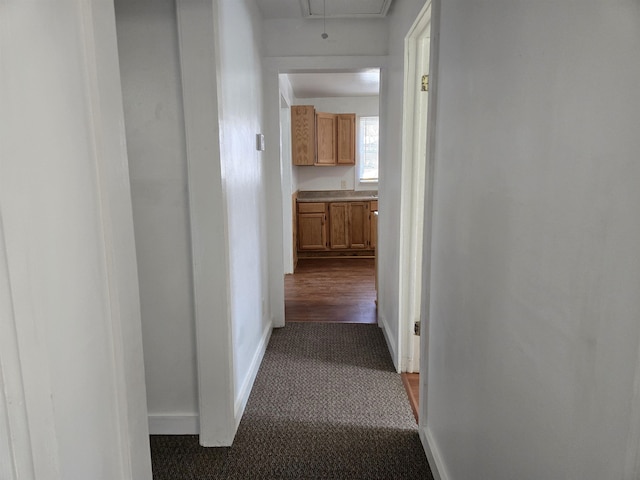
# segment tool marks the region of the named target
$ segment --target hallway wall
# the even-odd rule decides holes
[[[440,457],[443,477],[452,480],[475,478],[535,480],[569,478],[591,480],[640,478],[640,400],[639,396],[640,298],[640,188],[640,135],[640,91],[636,85],[640,74],[640,4],[634,0],[560,2],[439,0],[435,19],[440,37],[437,106],[431,290],[431,316],[427,434]]]
[[[381,151],[379,193],[379,203],[378,270],[383,273],[379,276],[378,287],[378,318],[385,331],[389,344],[398,350],[399,342],[399,277],[400,222],[401,193],[402,129],[404,80],[404,39],[426,1],[422,0],[404,1],[394,3],[391,9],[389,37],[388,67],[384,73],[383,82],[387,90],[386,103],[381,106],[381,131],[385,132],[385,136],[381,138]],[[393,351],[393,361],[399,369],[397,351]]]
[[[269,309],[267,234],[268,212],[266,201],[266,183],[263,153],[255,150],[255,134],[263,132],[262,51],[262,20],[257,6],[253,0],[220,0],[218,7],[219,20],[220,88],[220,101],[219,108],[223,189],[226,198],[230,280],[230,312],[232,321],[234,381],[237,414],[242,414],[239,402],[246,401],[272,327]]]
[[[116,1],[116,9],[128,148],[131,165],[131,180],[140,278],[146,375],[151,433],[198,433],[199,411],[196,333],[184,113],[175,0],[152,2],[142,0]],[[235,414],[239,421],[271,329],[266,244],[267,213],[262,153],[255,150],[255,135],[262,132],[261,17],[253,0],[221,0],[216,2],[218,37],[202,39],[217,44],[217,63],[219,75],[219,107],[216,113],[219,121],[222,198],[226,227],[223,233],[229,274],[228,305],[219,305],[217,322],[230,320],[231,328],[229,368],[233,371],[232,386],[219,386],[233,395]],[[202,35],[211,35],[213,28]]]
[[[177,31],[175,0],[115,0],[116,18],[128,150],[139,275],[148,406],[152,433],[193,433],[197,431],[198,397],[191,253],[185,136]]]

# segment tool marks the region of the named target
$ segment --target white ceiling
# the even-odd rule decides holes
[[[323,14],[325,5],[325,0],[256,0],[264,18],[323,18]],[[326,0],[326,17],[373,18],[383,17],[386,15],[392,0]]]
[[[299,98],[345,97],[368,96],[374,96],[379,94],[380,76],[378,69],[368,69],[363,71],[353,72],[319,73],[298,73],[288,74],[288,77],[294,91],[294,95]]]
[[[302,98],[370,96],[379,95],[379,69],[370,69],[363,71],[359,71],[328,73],[297,73],[288,75],[296,98]],[[256,0],[264,18],[272,19],[277,18],[323,18],[324,0]],[[378,18],[386,15],[392,0],[326,0],[326,17],[371,18]]]

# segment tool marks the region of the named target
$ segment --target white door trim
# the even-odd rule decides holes
[[[30,434],[26,400],[16,324],[13,306],[2,219],[2,214],[0,210],[0,478],[9,480],[28,479],[35,479],[34,456]],[[48,447],[54,453],[56,449],[56,440],[51,424],[40,425],[46,437],[52,444]],[[57,464],[50,465],[52,478],[59,478]],[[47,405],[50,411],[52,407],[48,400]],[[46,361],[43,365],[43,371],[46,370]],[[42,390],[46,389],[47,385],[41,385]],[[56,457],[50,455],[51,461]]]
[[[151,464],[148,435],[146,392],[143,360],[140,303],[127,152],[125,128],[121,121],[116,129],[111,121],[105,126],[104,119],[124,119],[114,8],[113,2],[89,3],[80,2],[83,26],[88,98],[92,121],[93,145],[97,172],[99,205],[105,254],[110,320],[110,339],[116,389],[114,393],[118,415],[122,472],[122,479],[149,478]]]
[[[398,363],[401,371],[418,372],[420,353],[413,329],[414,322],[420,320],[422,269],[423,226],[426,175],[427,131],[427,92],[420,92],[420,77],[428,72],[428,65],[423,65],[423,58],[428,55],[431,20],[431,4],[429,0],[421,11],[405,39],[405,49],[402,156],[400,226],[399,271],[399,334]]]
[[[181,74],[183,95],[187,158],[189,203],[192,251],[199,402],[200,443],[204,446],[230,446],[235,435],[232,330],[230,309],[229,270],[226,200],[222,183],[219,126],[219,83],[217,77],[220,59],[218,48],[217,5],[216,0],[181,0],[176,3]]]
[[[75,49],[67,54],[75,57],[81,68],[70,73],[82,88],[75,94],[82,99],[75,112],[81,112],[90,151],[79,159],[90,164],[96,180],[85,193],[97,197],[96,227],[100,244],[97,249],[96,267],[104,270],[106,310],[99,320],[102,345],[109,356],[99,358],[100,364],[95,371],[104,375],[104,382],[111,386],[108,403],[112,410],[103,412],[114,425],[117,438],[111,438],[116,453],[104,459],[105,465],[122,480],[151,479],[148,431],[146,425],[146,405],[138,285],[132,215],[113,2],[76,2],[65,4],[62,15],[73,24],[74,35],[68,44]],[[15,220],[17,199],[10,193],[0,196],[0,366],[2,386],[0,396],[0,478],[58,480],[62,473],[60,454],[68,437],[62,425],[56,425],[56,399],[51,364],[55,363],[57,351],[50,351],[47,325],[38,314],[38,299],[33,299],[29,277],[35,273],[25,269],[29,254],[19,248],[25,233],[3,223],[11,214]],[[22,44],[11,34],[40,18],[35,8],[14,2],[6,7],[8,15],[0,16],[0,42],[14,59]],[[0,118],[0,130],[21,136],[29,128],[17,122],[15,129],[6,128],[5,122],[11,122],[11,112],[20,106],[13,104],[4,118]],[[20,158],[20,147],[15,151],[10,147],[5,151],[7,172]],[[67,332],[79,342],[85,341],[84,333]],[[75,405],[82,404],[81,392],[74,392]],[[4,89],[0,96],[11,95],[11,90]],[[18,89],[18,98],[25,98],[24,91]],[[44,86],[48,76],[40,80]],[[35,142],[41,132],[36,130]],[[86,369],[95,368],[90,362]]]
[[[634,384],[633,399],[631,405],[631,412],[629,424],[630,425],[627,443],[627,450],[625,464],[624,478],[640,478],[640,347],[637,356]]]
[[[428,397],[430,326],[431,260],[433,197],[436,172],[435,167],[435,133],[437,125],[437,106],[439,39],[439,17],[441,5],[441,0],[432,0],[427,3],[431,8],[429,13],[431,20],[429,76],[429,104],[427,124],[428,139],[426,179],[424,203],[423,234],[422,289],[421,307],[422,325],[420,341],[420,347],[419,416],[419,430],[421,439],[428,457],[433,475],[436,480],[447,480],[450,476],[439,453],[439,449],[432,436],[428,424]]]

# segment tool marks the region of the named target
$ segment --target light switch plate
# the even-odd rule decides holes
[[[261,151],[265,151],[264,135],[262,134],[256,134],[256,150]]]

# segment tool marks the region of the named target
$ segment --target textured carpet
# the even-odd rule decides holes
[[[394,371],[381,330],[374,325],[323,324],[317,323],[289,323],[285,328],[274,330],[233,445],[229,448],[201,448],[195,436],[151,436],[154,480],[251,479],[404,479],[432,479],[400,375]]]

